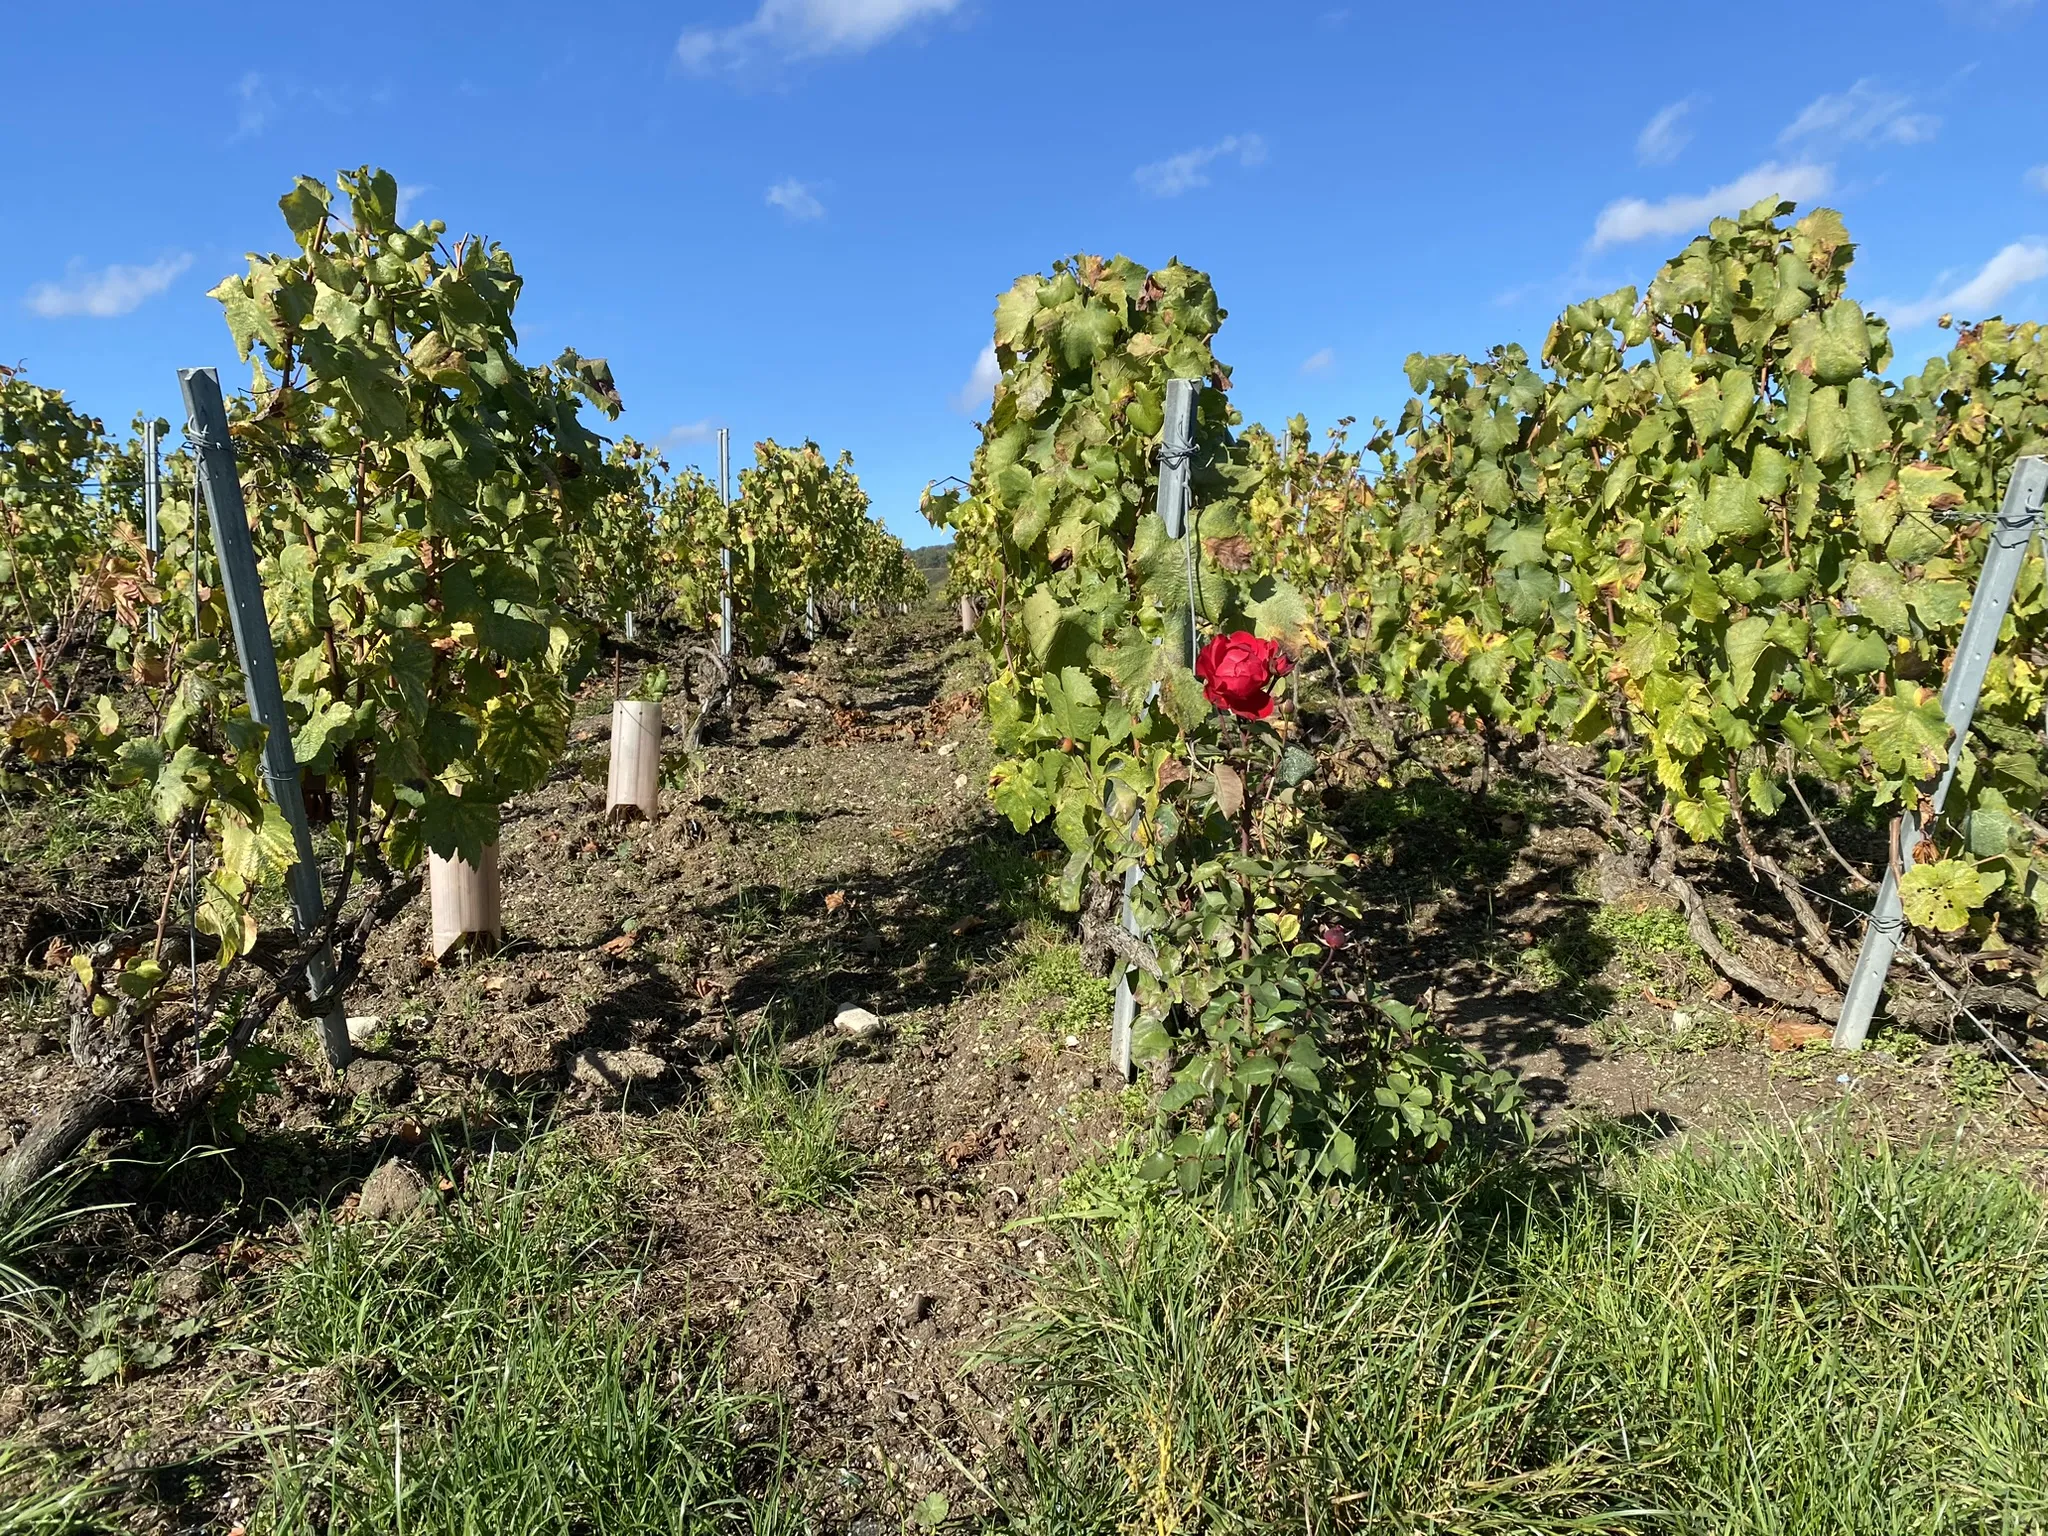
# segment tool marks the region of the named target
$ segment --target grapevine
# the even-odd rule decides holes
[[[1631,287],[1566,309],[1535,364],[1516,346],[1483,357],[1411,357],[1401,456],[1386,452],[1376,479],[1358,484],[1325,619],[1374,693],[1412,709],[1426,726],[1479,731],[1562,781],[1684,905],[1695,940],[1750,993],[1825,1014],[1824,983],[1764,975],[1722,944],[1678,861],[1683,843],[1733,843],[1792,913],[1810,957],[1838,984],[1848,963],[1813,892],[1757,841],[1755,825],[1806,804],[1800,777],[1882,818],[1921,801],[1948,748],[1938,693],[2011,460],[2041,447],[2048,407],[2038,328],[1991,322],[1968,328],[1950,356],[1893,385],[1889,329],[1844,293],[1854,249],[1837,215],[1767,202],[1713,226],[1660,271],[1644,297]],[[2048,904],[2048,865],[2034,827],[2042,792],[2031,725],[2040,719],[2047,610],[2037,565],[2024,577],[1932,859],[1906,874],[1907,915],[1917,925],[2001,949],[2015,923],[2031,934]],[[1264,524],[1260,560],[1284,569],[1320,557],[1286,520]]]

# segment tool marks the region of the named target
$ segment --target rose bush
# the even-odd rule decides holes
[[[1359,861],[1330,824],[1304,725],[1271,686],[1317,638],[1300,591],[1282,576],[1252,569],[1240,487],[1254,480],[1229,399],[1230,375],[1210,347],[1223,315],[1206,276],[1176,263],[1150,273],[1129,260],[1082,256],[1020,279],[997,303],[993,346],[1000,371],[964,495],[933,493],[924,504],[980,571],[992,746],[991,801],[1020,832],[1047,822],[1070,854],[1055,887],[1061,906],[1087,911],[1133,987],[1132,1058],[1160,1066],[1160,1144],[1144,1162],[1146,1174],[1235,1203],[1275,1173],[1351,1178],[1376,1157],[1435,1157],[1454,1130],[1515,1112],[1510,1084],[1421,1016],[1373,986],[1362,948],[1326,941],[1360,916],[1346,880]],[[1158,505],[1167,386],[1197,379],[1184,534],[1171,533]],[[1220,635],[1189,661],[1182,644],[1191,616],[1198,632]],[[1131,934],[1110,917],[1127,891]]]
[[[1245,719],[1266,721],[1273,712],[1272,686],[1291,670],[1292,662],[1277,642],[1243,631],[1214,636],[1200,651],[1194,669],[1208,703]]]

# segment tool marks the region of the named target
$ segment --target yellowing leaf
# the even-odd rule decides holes
[[[1951,934],[1965,927],[1969,917],[2002,882],[2002,876],[1986,874],[1964,859],[1944,859],[1911,867],[1900,880],[1899,891],[1906,918],[1915,925]]]
[[[1864,745],[1881,771],[1910,779],[1924,779],[1938,772],[1946,760],[1950,731],[1936,695],[1918,685],[1901,681],[1892,695],[1878,698],[1860,712],[1858,724]]]

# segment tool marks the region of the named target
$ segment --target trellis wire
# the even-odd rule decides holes
[[[2048,1092],[2048,1081],[2009,1046],[1963,1002],[1960,994],[1922,954],[1910,947],[1901,947],[1905,957],[1921,969],[1949,1001],[1958,1014],[1967,1018],[1992,1046],[2010,1060],[2016,1068]],[[1840,909],[1867,923],[1873,922],[1872,914],[1827,892],[1797,880],[1790,880],[1792,885],[1807,895]],[[1753,880],[1762,880],[1762,872],[1744,856],[1743,863],[1749,868]]]

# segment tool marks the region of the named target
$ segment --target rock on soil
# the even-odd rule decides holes
[[[834,1027],[842,1034],[852,1039],[859,1040],[870,1038],[881,1030],[882,1021],[877,1015],[866,1009],[849,1005],[838,1010],[833,1021]]]
[[[221,1284],[217,1266],[202,1254],[187,1254],[176,1261],[162,1277],[159,1283],[159,1293],[166,1300],[181,1306],[197,1306],[211,1299],[220,1292]]]
[[[411,1079],[401,1065],[392,1061],[374,1058],[361,1058],[351,1063],[344,1071],[343,1078],[348,1087],[358,1095],[389,1104],[398,1103],[408,1096],[412,1087]]]
[[[420,1174],[408,1164],[398,1159],[390,1159],[380,1165],[365,1179],[357,1204],[357,1219],[375,1221],[396,1221],[419,1209],[426,1197],[426,1184]]]
[[[629,1048],[622,1050],[589,1049],[579,1053],[571,1073],[576,1080],[602,1088],[622,1090],[634,1084],[658,1079],[667,1071],[666,1064],[659,1058],[643,1050]]]

